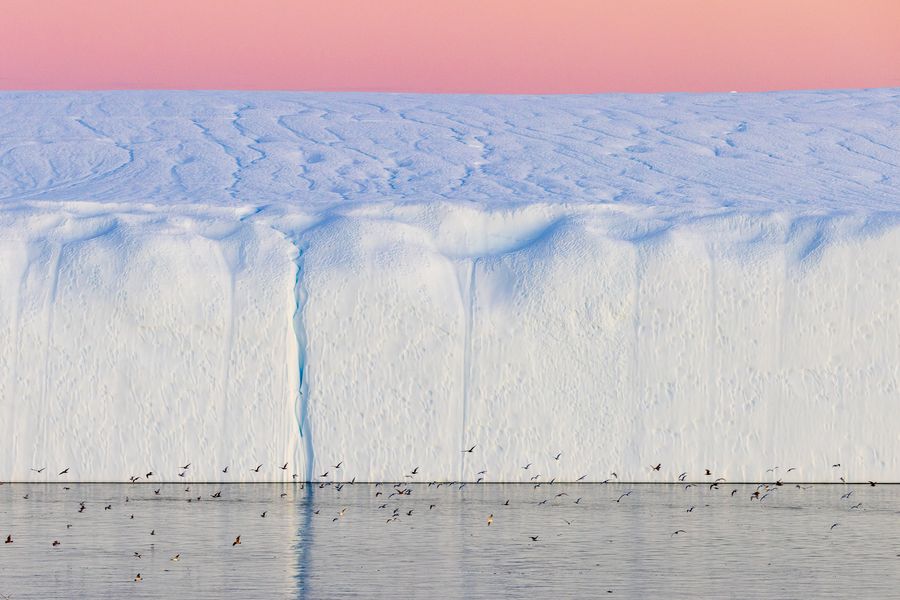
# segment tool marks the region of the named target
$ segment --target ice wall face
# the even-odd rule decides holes
[[[732,480],[771,479],[770,467],[795,480],[900,480],[900,202],[891,184],[900,174],[890,90],[853,93],[671,98],[641,97],[631,117],[611,98],[439,98],[366,96],[250,95],[251,107],[226,113],[235,96],[202,94],[3,96],[0,105],[50,115],[40,126],[22,117],[0,163],[7,198],[0,207],[0,480],[51,480],[66,466],[76,480],[122,480],[151,471],[170,481],[190,462],[185,479],[238,481],[308,479],[399,480],[417,466],[419,480],[446,479],[526,480],[538,472],[546,479],[603,481],[614,470],[622,480],[669,480],[683,470],[699,476],[706,467]],[[747,149],[721,141],[716,132],[725,111],[742,112],[744,133],[767,123],[780,135]],[[552,122],[568,134],[605,118],[607,130],[566,146],[555,133],[535,133]],[[417,181],[372,170],[402,155],[414,156]],[[587,201],[587,190],[599,183],[635,192],[614,202]],[[502,168],[522,175],[522,193],[502,192]],[[195,118],[198,135],[221,143],[214,152],[175,124]],[[299,166],[307,145],[331,145],[318,161]],[[810,165],[790,182],[779,171],[785,162]],[[460,181],[445,163],[458,160],[474,170]],[[290,103],[332,108],[283,114]],[[788,200],[750,196],[790,189]],[[606,162],[611,143],[631,147]],[[611,173],[619,159],[643,167]],[[483,152],[480,165],[457,144]],[[747,169],[745,188],[729,173]],[[419,188],[435,192],[428,198],[409,197]],[[352,187],[353,172],[369,187]],[[351,186],[335,200],[334,185]]]

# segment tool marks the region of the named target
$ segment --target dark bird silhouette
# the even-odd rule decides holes
[[[840,524],[838,523],[834,523],[830,528],[830,530],[832,530]]]
[[[236,537],[232,545],[233,547],[241,544],[241,537],[240,535]]]
[[[733,489],[731,493],[731,496],[734,496],[738,490],[737,489]]]
[[[629,490],[621,495],[620,496],[616,501],[617,503],[620,502],[622,498],[626,497],[631,495],[632,491],[633,490]]]
[[[328,476],[329,472],[330,471],[326,471],[325,473],[319,476],[319,477],[324,478]]]
[[[710,476],[712,475],[711,470],[707,468],[706,470],[705,468],[705,474],[706,476]]]
[[[288,465],[287,461],[280,469],[286,471],[288,466]]]
[[[30,468],[30,470],[36,472],[36,473],[40,473],[44,471],[47,468],[45,467],[38,469]]]
[[[145,478],[148,479],[155,474],[152,471],[145,474]]]
[[[6,544],[10,544],[13,543],[13,540],[11,535],[8,535],[4,543]]]
[[[60,545],[60,542],[58,540],[54,540],[51,545],[54,547],[56,547]]]
[[[505,506],[509,506],[509,504],[510,500],[508,498],[504,503],[503,505]]]
[[[160,495],[159,494],[161,490],[162,489],[156,489],[155,491],[154,489],[154,494],[156,495]]]
[[[180,473],[179,472],[178,476],[184,478],[186,474],[186,471],[184,471]]]
[[[851,491],[846,493],[841,496],[841,499],[849,499],[849,498],[853,493],[852,489]]]
[[[63,475],[68,473],[69,469],[68,467],[62,471],[57,474],[59,475]]]
[[[587,474],[586,474],[576,479],[576,483],[577,482],[584,480],[587,476]]]
[[[419,466],[417,466],[410,472],[412,476],[417,474],[419,470]]]
[[[687,472],[683,472],[678,476],[678,480],[682,482],[684,482],[685,478],[686,478]]]
[[[840,462],[832,465],[832,468],[837,468],[841,466]]]
[[[681,533],[686,533],[686,531],[682,529],[679,529],[672,533],[670,537],[673,536],[677,535]]]
[[[137,582],[141,582],[142,580],[141,574],[139,573],[134,577],[134,581]]]
[[[191,465],[191,463],[186,463],[188,464],[180,468],[183,470],[187,470]]]
[[[521,468],[524,470],[528,470],[533,463],[530,462],[523,467]]]
[[[868,481],[868,482],[871,487],[875,487],[876,486],[876,482],[872,481]]]
[[[262,466],[262,464],[259,464],[255,469],[251,469],[251,471],[258,473]]]
[[[560,458],[562,453],[560,451],[553,459],[558,461]]]
[[[226,473],[228,472],[228,468],[230,467],[226,466],[222,471],[222,473]]]
[[[463,450],[462,453],[472,453],[476,447],[478,445],[473,445],[473,446],[466,450]]]
[[[260,516],[262,517],[260,518],[265,518],[267,513],[267,511],[263,511]]]
[[[652,471],[660,471],[661,465],[661,463],[660,463],[655,466],[652,466],[650,467]]]
[[[529,536],[531,540],[535,542],[538,541],[539,536]]]
[[[210,496],[213,498],[220,498],[221,496],[221,491],[218,491]]]
[[[690,507],[690,508],[685,511],[688,512],[689,512],[689,513],[693,511],[695,507],[693,506]]]
[[[337,463],[339,464],[333,466],[333,468],[338,469],[340,469],[343,464],[343,461],[341,461]]]
[[[859,509],[862,505],[861,501],[860,503],[859,503],[855,505],[850,507],[852,509]]]

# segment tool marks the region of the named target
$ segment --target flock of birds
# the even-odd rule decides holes
[[[392,499],[400,500],[411,496],[415,489],[412,483],[427,483],[428,487],[454,486],[461,490],[471,483],[478,484],[483,482],[486,471],[476,472],[474,482],[446,481],[414,482],[421,467],[416,466],[404,475],[404,480],[391,485],[383,482],[374,483],[377,508],[385,512],[385,524],[395,523],[405,517],[413,517],[415,509],[388,506]],[[687,490],[693,487],[708,486],[708,490],[723,490],[728,482],[724,477],[714,477],[714,473],[708,468],[703,470],[703,479],[688,482],[688,471],[678,473],[676,482]],[[779,466],[766,470],[773,475],[770,481],[759,483],[749,497],[750,501],[764,502],[786,484],[778,476]],[[356,477],[346,480],[296,482],[301,490],[308,486],[317,486],[323,489],[332,485],[339,493],[344,486],[357,484]],[[530,484],[536,489],[547,488],[559,483],[556,479],[542,480],[541,473],[529,477]],[[142,481],[149,484],[156,475],[152,470],[140,475],[132,475],[127,479],[132,485]],[[318,477],[324,479],[335,473],[345,473],[344,461],[339,461]],[[562,490],[536,503],[540,506],[554,500],[562,500],[570,495]],[[617,472],[612,472],[599,484],[620,483]],[[184,479],[187,475],[192,463],[188,462],[178,468],[177,476]],[[629,489],[612,501],[620,505],[635,492]],[[348,509],[343,507],[331,520],[336,523],[343,518]],[[78,501],[77,513],[82,513],[89,509],[85,501]],[[237,534],[230,546],[234,548],[242,544],[242,536]],[[661,472],[662,463],[648,466],[651,473]],[[854,491],[850,490],[840,496],[842,501],[850,501]],[[494,522],[494,513],[485,516],[486,527],[490,527]],[[5,537],[4,546],[16,543],[12,533]],[[188,502],[200,502],[204,496],[190,496],[184,499]],[[678,529],[670,533],[671,537],[688,534],[686,530]],[[474,445],[461,451],[465,454],[473,454],[478,446]],[[52,548],[60,548],[62,544],[57,538],[49,542]],[[849,506],[849,510],[862,510],[862,501]],[[541,539],[540,535],[527,535],[532,543],[538,543]],[[58,472],[57,477],[63,477],[69,474],[69,466]],[[528,472],[535,464],[529,461],[520,468]],[[811,485],[793,484],[798,490],[810,489]],[[260,473],[264,465],[258,464],[249,472]],[[169,559],[173,562],[179,562],[182,556],[179,552]],[[559,452],[549,457],[558,462],[564,454]],[[214,500],[222,497],[222,490],[209,495]],[[113,504],[103,504],[103,511],[113,511]],[[282,471],[288,471],[289,463],[275,466]],[[144,581],[140,572],[133,577],[134,582]],[[29,469],[40,475],[47,467]],[[161,487],[154,489],[150,486],[155,497],[160,495]],[[574,481],[564,483],[575,483],[583,481],[588,475],[583,475]],[[833,531],[841,524],[836,522],[831,524],[829,531]],[[796,467],[783,468],[785,474],[795,471]],[[269,511],[265,509],[258,517],[265,519]],[[225,475],[229,472],[229,465],[220,470]],[[739,492],[734,488],[729,493],[732,498]],[[684,512],[692,513],[696,506],[690,506]],[[581,504],[582,497],[571,500],[576,504]],[[867,485],[874,487],[878,483],[868,480]],[[437,508],[437,504],[430,504],[427,511]],[[134,559],[143,557],[139,552],[134,552]],[[841,468],[841,463],[834,463],[832,469]],[[507,499],[501,506],[509,506],[511,500]],[[846,479],[842,476],[837,479],[847,485]],[[149,532],[150,537],[157,535],[154,529]],[[22,498],[27,501],[31,495],[27,493]],[[299,476],[292,473],[292,478],[295,482]],[[279,497],[285,498],[288,493],[282,492]],[[70,490],[70,486],[63,486],[64,491]],[[69,523],[65,526],[70,529],[73,524]],[[184,492],[190,493],[189,485]],[[315,509],[314,514],[318,515],[320,511]],[[125,503],[131,499],[126,495]]]

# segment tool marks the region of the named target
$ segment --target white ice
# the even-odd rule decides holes
[[[681,470],[701,479],[704,468],[732,480],[900,480],[900,90],[760,94],[548,97],[261,93],[5,93],[0,101],[0,480],[54,481],[65,466],[72,480],[120,480],[152,470],[159,479],[178,480],[179,466],[192,463],[184,479],[232,481],[310,479],[400,480],[418,465],[417,480],[487,480],[591,480],[672,481]]]

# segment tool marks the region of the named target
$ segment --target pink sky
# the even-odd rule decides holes
[[[621,91],[709,91],[900,86],[900,0],[115,0],[5,0],[0,21],[0,89],[244,89],[367,90],[433,92],[554,93]]]

